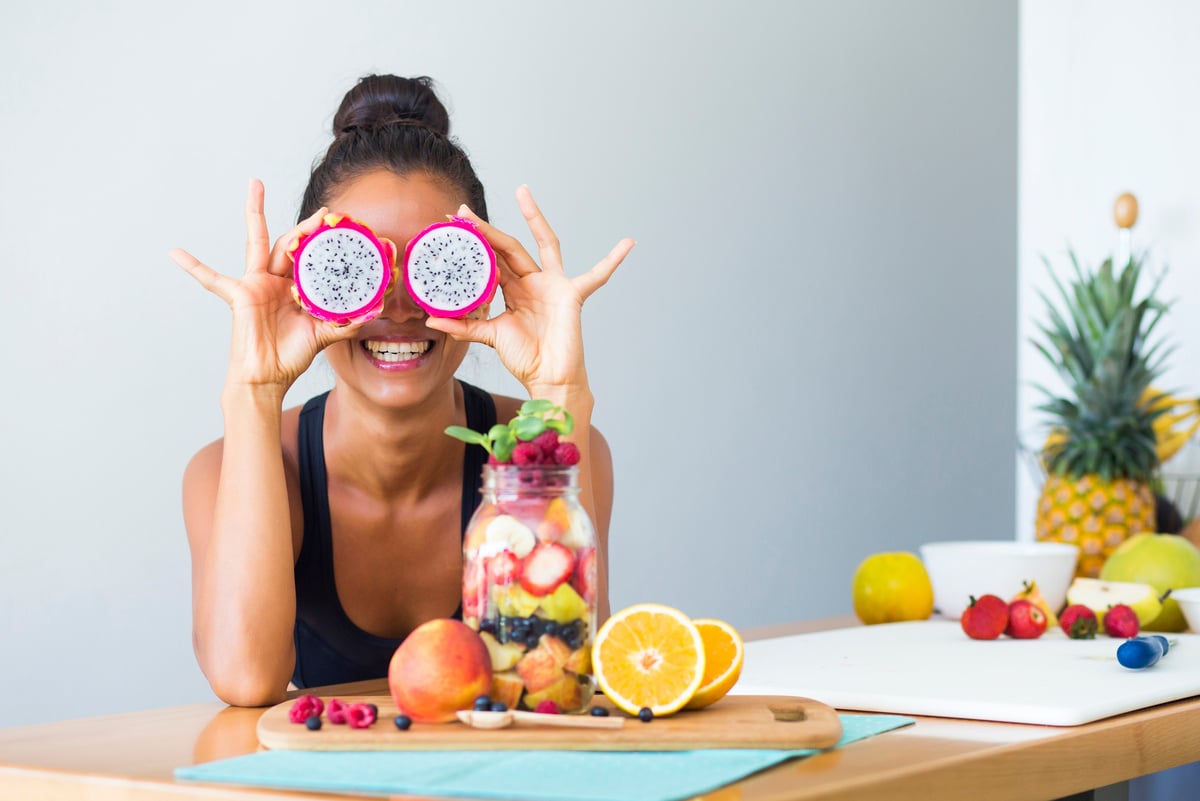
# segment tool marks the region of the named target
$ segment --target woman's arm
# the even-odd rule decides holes
[[[258,706],[281,701],[294,667],[293,631],[296,605],[294,580],[295,540],[280,439],[281,398],[244,388],[228,388],[221,398],[225,422],[225,438],[201,450],[190,462],[184,476],[183,505],[192,563],[193,643],[198,662],[218,698],[235,706]]]
[[[216,694],[227,703],[244,706],[265,705],[282,699],[294,667],[293,631],[295,616],[294,562],[299,536],[298,514],[290,502],[280,429],[283,397],[324,346],[354,334],[361,325],[338,328],[316,320],[297,307],[291,295],[290,263],[284,250],[295,237],[316,230],[326,209],[321,209],[271,246],[263,213],[263,186],[252,180],[248,194],[246,268],[241,279],[224,276],[182,250],[172,251],[172,258],[208,290],[227,302],[232,312],[230,359],[221,401],[224,418],[224,439],[200,451],[189,464],[184,479],[184,515],[192,557],[194,646],[199,664]]]

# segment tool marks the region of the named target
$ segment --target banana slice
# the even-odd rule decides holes
[[[531,552],[537,542],[534,532],[526,525],[511,515],[500,515],[488,524],[485,534],[485,542],[481,549],[482,554],[485,550],[488,555],[504,550],[510,550],[519,558],[523,558]]]

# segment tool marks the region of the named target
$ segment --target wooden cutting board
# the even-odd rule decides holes
[[[613,751],[663,751],[713,748],[782,749],[828,748],[838,743],[843,729],[835,709],[812,699],[789,696],[741,696],[728,696],[705,709],[681,712],[645,723],[614,709],[607,700],[599,697],[593,702],[627,719],[622,729],[608,730],[563,728],[524,723],[498,730],[480,730],[459,722],[436,724],[414,724],[407,732],[395,728],[396,706],[389,696],[341,697],[346,703],[365,702],[377,704],[380,714],[374,726],[358,730],[324,721],[321,729],[314,731],[289,721],[288,713],[293,701],[284,702],[264,712],[257,725],[258,742],[271,749],[342,751],[394,750],[498,750],[535,749]],[[771,709],[795,710],[802,719],[778,721]]]

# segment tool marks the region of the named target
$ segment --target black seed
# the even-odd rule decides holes
[[[654,718],[654,715],[651,709],[647,707],[642,707],[638,713],[638,717],[642,722],[647,723],[651,722]]]
[[[314,715],[307,718],[305,721],[306,728],[313,731],[319,730],[322,725],[321,717]]]
[[[412,724],[412,720],[407,716],[402,714],[395,717],[394,724],[398,730],[408,730]]]

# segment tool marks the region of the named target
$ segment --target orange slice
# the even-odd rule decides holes
[[[655,716],[664,716],[679,710],[690,700],[703,681],[705,665],[704,642],[695,624],[679,610],[662,605],[645,603],[628,607],[610,617],[598,631],[593,646],[593,671],[604,694],[618,707],[631,715],[637,715],[642,708],[649,708]]]
[[[743,642],[737,631],[728,623],[714,619],[697,619],[693,621],[700,634],[704,645],[705,667],[701,684],[691,699],[685,705],[685,709],[701,709],[723,698],[738,680],[743,666],[744,654]]]

